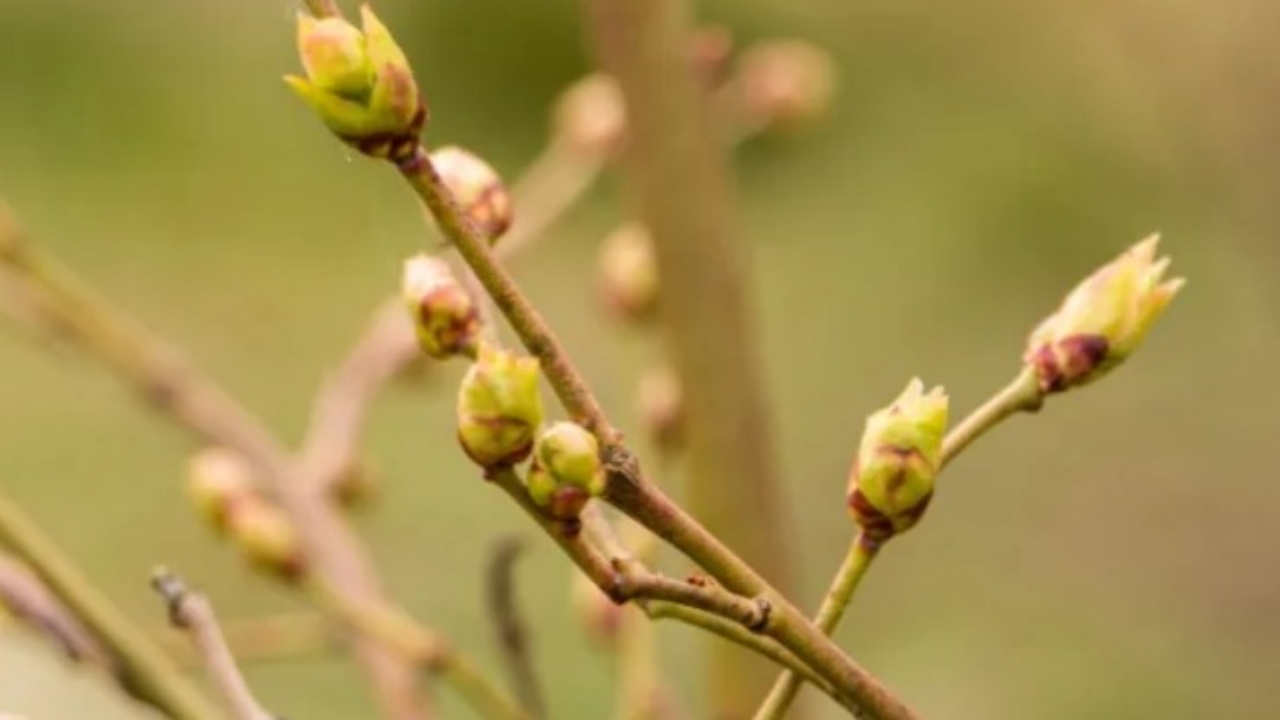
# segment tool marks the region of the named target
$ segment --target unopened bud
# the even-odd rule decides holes
[[[589,638],[603,648],[612,649],[616,643],[623,618],[624,608],[613,601],[583,573],[574,573],[570,593],[570,600],[574,613],[579,619]]]
[[[543,413],[539,384],[539,364],[535,358],[517,356],[481,342],[477,357],[461,382],[456,409],[459,439],[463,449],[471,459],[483,468],[489,469],[522,461],[531,453],[536,431],[542,420]]]
[[[1153,324],[1184,284],[1183,278],[1163,280],[1170,258],[1156,258],[1159,235],[1151,235],[1093,273],[1068,294],[1057,311],[1042,322],[1031,334],[1024,359],[1036,372],[1042,392],[1059,392],[1091,382],[1118,365],[1140,345]]]
[[[648,318],[656,308],[660,284],[658,267],[651,235],[645,227],[636,223],[629,223],[617,228],[604,239],[599,250],[598,269],[598,283],[603,301],[608,309],[620,319],[636,322]]]
[[[405,261],[402,278],[402,297],[414,321],[417,337],[424,352],[433,358],[444,359],[455,355],[472,353],[480,331],[480,318],[478,308],[445,261],[425,254],[419,254]]]
[[[228,515],[234,504],[255,493],[254,472],[247,459],[239,453],[223,447],[207,447],[195,453],[188,462],[187,486],[189,496],[201,515],[219,530],[225,530]]]
[[[362,29],[358,29],[342,18],[332,17],[318,19],[304,13],[298,14],[298,49],[306,77],[288,76],[284,80],[315,111],[334,134],[361,152],[375,157],[397,159],[409,156],[418,146],[418,139],[427,117],[426,109],[407,60],[387,29],[367,5],[361,8]]]
[[[678,448],[682,440],[684,418],[681,386],[678,375],[668,366],[659,366],[648,369],[642,376],[638,388],[637,398],[638,414],[647,435],[656,447],[668,451]]]
[[[615,79],[601,72],[587,76],[576,82],[563,92],[555,107],[553,121],[557,134],[574,149],[587,157],[601,157],[611,155],[617,151],[625,133],[626,123],[625,105],[621,91]]]
[[[925,393],[920,379],[913,379],[894,403],[868,416],[848,488],[847,501],[849,509],[870,542],[881,542],[914,526],[926,509],[932,496],[941,457],[941,449],[948,418],[948,398],[940,386]]]
[[[584,428],[574,423],[561,421],[554,424],[538,437],[534,452],[534,461],[527,479],[530,497],[551,516],[561,520],[572,520],[577,518],[589,500],[600,495],[604,491],[606,479],[596,438]]]
[[[789,130],[806,126],[827,114],[835,88],[835,75],[833,63],[828,53],[807,42],[795,40],[781,40],[756,44],[742,55],[740,73],[745,111],[764,127]]]
[[[265,499],[255,495],[244,502],[238,503],[228,519],[228,530],[230,536],[246,557],[255,567],[284,579],[296,580],[302,577],[306,568],[300,542],[294,527],[283,511]]]
[[[513,218],[513,202],[500,176],[489,164],[473,153],[455,146],[445,146],[430,153],[431,163],[464,215],[468,218],[478,232],[491,243],[496,242],[511,225]]]

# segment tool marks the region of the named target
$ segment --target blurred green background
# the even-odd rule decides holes
[[[793,0],[704,1],[701,16],[731,26],[740,40],[801,35],[833,51],[843,82],[831,119],[805,136],[755,141],[738,153],[743,229],[752,251],[771,391],[808,605],[816,602],[852,531],[842,505],[846,471],[866,413],[888,401],[912,373],[949,387],[957,414],[971,408],[1015,372],[1025,333],[1078,277],[1156,228],[1190,284],[1138,356],[1102,384],[1054,400],[1044,413],[1005,425],[950,470],[926,522],[887,552],[860,594],[840,641],[930,718],[1272,718],[1280,658],[1280,524],[1277,520],[1280,414],[1280,55],[1273,42],[1280,6],[1268,0],[1080,0],[1068,3]],[[0,1],[0,192],[36,238],[117,302],[175,341],[289,439],[301,436],[311,393],[381,297],[395,286],[399,260],[428,241],[414,201],[391,172],[344,152],[278,81],[294,68],[292,2],[158,3],[154,2]],[[127,610],[150,626],[163,619],[143,580],[157,560],[181,570],[232,618],[297,607],[287,592],[252,576],[191,517],[179,482],[191,441],[78,353],[5,324],[0,335],[0,480]],[[453,365],[422,384],[401,387],[379,402],[367,444],[384,477],[382,501],[355,519],[396,597],[496,671],[481,595],[482,562],[496,536],[513,529],[533,534],[511,505],[477,480],[452,440],[452,387],[461,368]],[[546,138],[548,103],[587,66],[575,2],[499,0],[383,2],[377,8],[408,49],[434,110],[429,140],[470,145],[514,177]],[[625,213],[613,182],[605,183],[514,269],[575,352],[613,414],[629,418],[631,388],[647,354],[638,338],[610,327],[592,302],[593,243]],[[519,578],[557,717],[600,718],[611,708],[611,663],[585,641],[566,604],[568,566],[540,537]],[[252,665],[251,681],[283,716],[313,720],[372,716],[363,680],[340,658]],[[91,691],[59,689],[47,665],[0,634],[0,710],[27,710],[33,720],[103,715]],[[691,631],[660,627],[671,677],[696,678]],[[441,701],[450,718],[471,716],[444,691]],[[680,681],[696,709],[696,682]]]

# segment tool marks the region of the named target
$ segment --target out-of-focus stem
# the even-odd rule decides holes
[[[786,513],[777,480],[751,311],[745,289],[748,264],[739,241],[724,138],[714,134],[705,91],[689,70],[686,52],[693,29],[691,8],[686,0],[584,0],[601,68],[617,79],[627,106],[628,133],[621,157],[639,219],[652,233],[662,283],[660,305],[673,363],[683,387],[689,472],[688,506],[701,521],[772,582],[786,589],[790,573]],[[723,646],[717,646],[711,665],[713,710],[717,718],[748,717],[773,670]]]
[[[385,602],[375,574],[356,535],[331,504],[322,489],[259,420],[194,367],[182,362],[177,352],[85,289],[72,273],[28,245],[5,215],[0,211],[0,263],[23,279],[39,305],[41,322],[79,345],[133,385],[152,405],[206,441],[236,450],[262,471],[269,490],[297,528],[307,560],[323,581],[354,599],[364,602]],[[376,695],[390,713],[400,720],[424,720],[429,716],[412,668],[374,642],[357,634],[353,639],[353,650],[376,688]]]
[[[182,673],[82,572],[9,498],[0,493],[0,541],[31,567],[52,592],[86,625],[113,657],[116,672],[122,685],[132,694],[155,707],[173,720],[220,720],[221,715],[186,678]]]

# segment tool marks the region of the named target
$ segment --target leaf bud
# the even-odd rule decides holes
[[[599,445],[595,437],[583,427],[574,423],[562,421],[554,424],[538,436],[534,451],[534,461],[527,479],[527,485],[531,498],[551,516],[560,520],[572,520],[577,518],[589,500],[603,493],[607,481],[599,453]]]
[[[513,202],[499,174],[486,162],[475,154],[456,146],[445,146],[430,153],[430,162],[462,212],[482,236],[493,244],[506,232],[513,220]]]
[[[472,460],[485,469],[517,463],[527,458],[532,449],[535,435],[544,415],[539,386],[539,364],[535,358],[518,356],[482,342],[475,360],[461,382],[456,409],[459,439],[463,449]]]
[[[598,260],[598,285],[604,305],[619,319],[632,322],[639,322],[651,317],[656,308],[660,286],[659,272],[651,235],[645,227],[637,223],[628,223],[615,229],[601,243]]]
[[[459,354],[468,355],[473,353],[480,331],[480,317],[478,308],[445,261],[425,254],[418,254],[405,261],[402,276],[402,298],[413,319],[419,344],[424,352],[432,358],[445,359]]]
[[[1059,392],[1086,384],[1100,377],[1122,362],[1140,345],[1152,326],[1184,284],[1183,278],[1163,279],[1170,262],[1168,257],[1156,258],[1159,235],[1153,235],[1131,247],[1114,260],[1098,269],[1070,292],[1055,313],[1046,318],[1030,335],[1024,359],[1035,370],[1042,393]]]
[[[925,511],[932,496],[941,458],[941,450],[948,419],[948,398],[940,385],[925,393],[920,379],[913,379],[894,403],[868,416],[848,488],[847,503],[851,513],[869,541],[881,542],[914,526]]]

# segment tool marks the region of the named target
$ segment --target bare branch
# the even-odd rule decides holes
[[[172,662],[159,651],[142,630],[129,620],[40,529],[19,507],[0,492],[0,543],[7,546],[36,573],[40,580],[93,634],[111,656],[110,664],[121,685],[129,694],[152,705],[174,720],[218,720],[220,715]],[[0,226],[0,257],[3,257],[3,232]]]
[[[162,568],[158,568],[153,572],[152,585],[165,601],[172,625],[188,632],[204,659],[208,675],[237,720],[277,720],[261,706],[246,683],[224,639],[211,605],[204,596],[189,592],[177,576]]]
[[[39,629],[57,643],[71,660],[87,662],[115,674],[115,663],[99,642],[82,623],[25,564],[0,552],[0,606],[5,607],[17,618]]]
[[[514,584],[514,573],[516,562],[524,548],[522,540],[514,535],[499,540],[494,549],[487,574],[486,592],[490,614],[494,622],[502,652],[518,700],[534,718],[546,718],[546,706],[534,663],[529,652],[527,635],[518,606]]]

